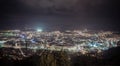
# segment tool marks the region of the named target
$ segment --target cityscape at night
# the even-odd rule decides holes
[[[108,50],[110,48],[119,46],[120,39],[120,35],[116,33],[108,31],[104,32],[106,31],[97,32],[93,31],[88,31],[87,29],[83,30],[78,30],[70,31],[68,30],[64,32],[57,31],[45,32],[44,32],[40,29],[36,29],[38,30],[28,30],[30,31],[26,30],[22,31],[18,30],[11,30],[1,31],[0,33],[1,43],[1,47],[5,47],[20,48],[27,48],[36,50],[37,49],[44,49],[57,51],[66,50],[72,52],[81,52],[83,54],[91,52],[95,52],[97,53],[101,52],[105,50]]]
[[[115,66],[119,66],[120,64],[119,59],[120,61],[120,53],[119,55],[120,47],[120,18],[119,20],[120,14],[120,2],[117,0],[0,0],[0,66]]]

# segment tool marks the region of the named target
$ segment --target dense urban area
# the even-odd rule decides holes
[[[107,66],[115,65],[119,64],[118,61],[120,58],[118,54],[115,53],[119,53],[118,52],[116,48],[120,49],[119,48],[120,42],[120,36],[119,32],[105,31],[95,31],[84,29],[86,30],[71,30],[73,31],[67,30],[62,32],[60,31],[43,31],[40,29],[38,30],[1,30],[0,33],[0,65],[3,66],[19,66],[23,65],[36,66],[81,66],[100,65],[109,65]],[[113,50],[115,51],[110,51]]]

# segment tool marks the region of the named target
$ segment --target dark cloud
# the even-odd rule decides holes
[[[87,16],[110,16],[117,15],[119,10],[118,11],[119,6],[118,6],[119,4],[118,0],[11,0],[13,1],[9,0],[0,0],[1,2],[0,1],[1,5],[0,3],[1,7],[0,5],[1,9],[1,14],[2,12],[6,14],[8,13],[9,14],[17,14],[15,13],[20,14],[39,14],[39,15],[43,14],[47,14],[47,15],[51,14],[66,15],[72,15]]]
[[[21,0],[19,1],[25,4],[25,5],[31,8],[40,10],[41,12],[43,9],[43,12],[47,12],[60,13],[69,13],[67,12],[72,13],[77,13],[86,12],[90,9],[96,8],[100,8],[100,6],[101,6],[105,3],[104,0]]]
[[[97,29],[97,28],[115,29],[119,29],[120,23],[119,24],[120,18],[119,20],[120,14],[119,5],[119,0],[0,0],[0,28],[8,28],[13,27],[11,28],[19,27],[17,28],[27,26],[33,27],[40,26],[46,27],[50,29],[54,28],[59,29],[75,29],[79,28],[78,29],[83,27],[83,28],[87,27],[88,28],[93,28]]]
[[[53,8],[51,7],[60,8],[68,8],[68,9],[72,7],[78,7],[81,6],[81,7],[88,6],[93,6],[100,5],[104,3],[104,0],[19,0],[22,2],[30,6],[30,7],[41,8],[39,7],[45,8],[49,8],[49,7]],[[78,5],[79,5],[80,6],[78,6]],[[75,8],[73,8],[73,9],[74,9]]]
[[[119,5],[118,7],[119,3],[118,0],[19,0],[20,3],[27,7],[26,9],[30,8],[29,9],[29,11],[30,11],[41,14],[52,14],[67,15],[72,15],[87,16],[103,16],[101,17],[106,16],[108,17],[109,16],[114,16],[115,14],[115,17],[118,13],[118,11]]]

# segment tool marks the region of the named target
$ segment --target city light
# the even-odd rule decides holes
[[[42,32],[44,30],[40,29],[37,29],[37,32]]]

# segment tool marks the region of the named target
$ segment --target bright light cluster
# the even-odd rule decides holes
[[[37,32],[42,32],[44,30],[40,29],[37,29]]]

